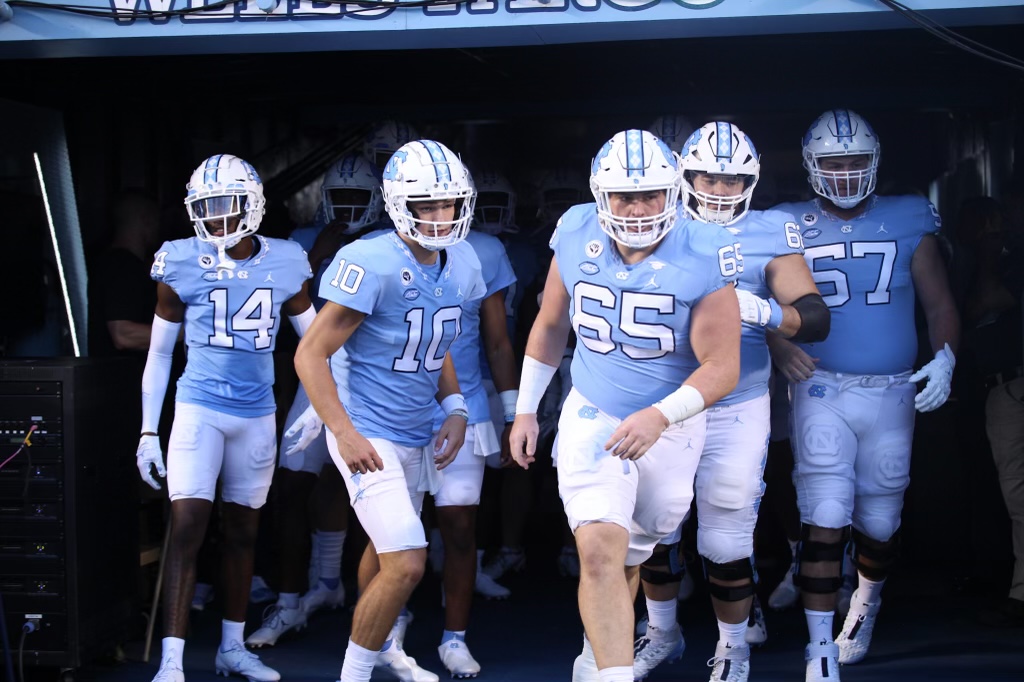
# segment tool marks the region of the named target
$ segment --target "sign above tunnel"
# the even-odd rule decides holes
[[[44,0],[29,7],[15,5],[10,19],[0,12],[0,57],[62,57],[176,54],[330,51],[485,47],[587,42],[907,28],[914,25],[906,13],[875,0],[806,0],[798,3],[775,0],[469,0],[458,2],[431,0],[374,0],[367,2],[332,0],[77,0],[74,5]],[[949,26],[1024,23],[1024,0],[906,0],[903,5]]]

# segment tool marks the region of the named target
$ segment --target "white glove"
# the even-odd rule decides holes
[[[285,451],[285,455],[290,456],[306,449],[319,435],[323,427],[323,423],[311,404],[287,429],[283,434],[283,438],[286,442],[291,439],[298,437]]]
[[[772,298],[764,299],[746,290],[737,288],[736,292],[739,302],[741,321],[749,324],[756,325],[770,329],[778,329],[782,323],[783,313],[781,306]]]
[[[163,455],[158,435],[142,435],[137,450],[137,466],[143,481],[156,490],[160,490],[160,484],[152,477],[151,466],[156,468],[157,475],[162,478],[166,478],[166,471],[163,459]]]
[[[909,378],[909,382],[917,382],[927,379],[927,385],[916,395],[915,404],[916,409],[921,412],[931,411],[941,406],[947,399],[950,393],[952,376],[955,363],[955,358],[947,342],[942,350],[937,352],[934,359],[925,365]]]

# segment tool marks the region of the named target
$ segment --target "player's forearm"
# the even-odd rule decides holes
[[[447,352],[439,375],[438,384],[438,389],[435,398],[439,403],[443,402],[448,396],[461,393],[461,389],[458,382],[457,376],[450,353]]]
[[[115,348],[119,350],[138,350],[145,351],[150,347],[151,325],[127,320],[107,320],[107,327]]]
[[[493,344],[487,344],[486,352],[492,378],[495,388],[499,392],[518,389],[517,380],[516,363],[512,346],[506,335],[505,338]]]
[[[538,317],[531,330],[526,347],[525,354],[546,365],[559,366],[568,341],[569,331],[568,316],[563,323],[548,321]]]
[[[705,405],[710,406],[727,395],[736,387],[739,376],[739,357],[732,358],[728,353],[719,356],[706,359],[702,362],[699,368],[685,380],[683,385],[689,385],[696,389],[704,399]]]
[[[932,351],[937,353],[947,343],[955,354],[958,349],[960,334],[960,321],[959,314],[951,298],[939,306],[933,306],[925,312]]]
[[[338,396],[337,388],[328,363],[328,355],[311,344],[304,346],[301,341],[294,359],[296,371],[314,408],[326,427],[336,434],[352,428],[352,424]]]

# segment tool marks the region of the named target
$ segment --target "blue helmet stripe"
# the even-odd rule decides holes
[[[341,166],[339,169],[339,175],[343,177],[350,177],[354,174],[356,161],[357,157],[354,155],[349,155],[342,160]]]
[[[220,162],[223,156],[221,153],[208,159],[205,165],[204,176],[204,183],[210,184],[218,182],[218,172]]]
[[[626,164],[627,177],[643,177],[645,173],[644,170],[644,159],[643,136],[642,131],[635,129],[626,130],[627,166]]]
[[[851,119],[847,110],[835,110],[833,113],[835,118],[838,141],[852,143],[853,141],[853,132]]]
[[[436,176],[438,182],[451,182],[451,173],[447,158],[438,144],[431,140],[420,140],[421,144],[424,146],[434,165]]]
[[[725,158],[731,160],[733,155],[733,137],[730,123],[724,122],[717,122],[716,125],[716,157],[719,159]]]

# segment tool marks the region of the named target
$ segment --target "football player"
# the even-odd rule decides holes
[[[774,360],[791,384],[794,478],[802,526],[799,571],[796,582],[801,589],[810,637],[806,655],[806,680],[839,680],[838,663],[855,664],[866,655],[879,609],[883,584],[897,557],[903,496],[908,486],[915,409],[924,412],[939,408],[949,395],[960,324],[935,235],[941,222],[931,202],[919,196],[880,197],[874,193],[880,154],[879,138],[865,118],[845,108],[825,112],[811,125],[803,139],[803,158],[813,190],[820,196],[809,202],[779,205],[778,209],[798,217],[805,248],[806,260],[831,315],[831,333],[825,341],[797,345],[776,337],[770,338]],[[842,583],[842,556],[852,529],[858,583],[844,625],[835,642],[832,633],[837,591]],[[914,321],[915,299],[924,310],[933,359],[914,373],[918,342]]]
[[[256,235],[264,213],[263,185],[253,166],[236,156],[220,153],[204,161],[189,178],[185,203],[197,236],[164,243],[155,256],[150,275],[158,282],[157,302],[143,383],[143,421],[137,461],[142,478],[155,489],[160,488],[150,469],[167,478],[172,528],[165,571],[163,656],[155,681],[182,682],[182,651],[196,575],[196,555],[204,535],[220,479],[223,537],[221,560],[224,596],[222,638],[214,661],[217,673],[242,675],[259,682],[277,681],[281,676],[245,649],[243,631],[253,569],[253,551],[259,516],[273,478],[276,447],[273,352],[283,310],[301,337],[315,317],[306,282],[312,275],[304,250],[293,242]],[[183,322],[189,351],[186,369],[177,384],[175,412],[165,470],[157,427],[170,373],[171,353]]]
[[[584,649],[574,664],[573,680],[633,682],[632,599],[630,584],[656,544],[676,529],[690,507],[693,480],[705,434],[704,408],[722,398],[735,386],[739,368],[740,322],[733,281],[737,273],[726,270],[726,258],[735,249],[729,234],[677,225],[681,178],[674,153],[650,132],[633,129],[618,133],[601,148],[591,166],[591,187],[596,203],[574,206],[561,218],[550,243],[554,253],[539,314],[529,336],[511,442],[513,456],[524,469],[535,460],[539,427],[536,415],[541,396],[560,364],[571,327],[579,339],[572,363],[572,388],[561,412],[555,455],[560,496],[576,539],[581,565],[579,608],[585,630]]]

